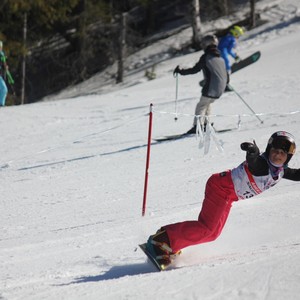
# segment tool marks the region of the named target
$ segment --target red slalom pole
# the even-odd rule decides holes
[[[146,164],[145,174],[144,193],[142,211],[142,216],[144,216],[145,215],[146,205],[147,192],[148,182],[148,174],[150,159],[150,148],[151,144],[152,128],[152,119],[153,115],[152,110],[153,104],[150,104],[149,122],[148,135],[147,153]]]

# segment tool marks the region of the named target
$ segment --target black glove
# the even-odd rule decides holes
[[[253,143],[247,142],[242,143],[240,146],[243,151],[247,151],[248,152],[246,153],[253,154],[259,153],[259,149],[256,144],[254,140]]]
[[[242,59],[237,55],[236,54],[235,58],[234,58],[236,63],[237,63]]]
[[[177,74],[181,74],[181,70],[179,66],[180,65],[178,65],[173,72],[173,76],[176,76]]]

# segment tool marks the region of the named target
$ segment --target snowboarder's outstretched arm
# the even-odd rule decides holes
[[[295,169],[287,167],[284,171],[283,179],[284,178],[290,180],[296,181],[300,181],[300,167],[299,169]]]
[[[246,160],[248,164],[248,167],[250,171],[253,175],[258,176],[267,175],[269,172],[269,167],[267,162],[260,154],[260,153],[259,149],[254,141],[253,143],[245,142],[241,144],[241,149],[247,152],[246,156]],[[296,181],[300,181],[300,168],[298,169],[290,168],[285,166],[283,178],[290,180]]]
[[[265,159],[261,157],[259,149],[254,140],[253,143],[247,142],[245,142],[241,144],[241,148],[242,150],[247,152],[246,157],[246,162],[247,160],[248,167],[251,173],[256,176],[260,176],[267,175],[269,171],[269,168],[267,163]]]

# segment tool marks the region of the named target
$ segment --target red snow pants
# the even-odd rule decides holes
[[[205,197],[203,201],[201,210],[197,221],[188,221],[162,226],[166,231],[170,241],[170,245],[174,253],[186,247],[215,240],[220,234],[224,226],[230,211],[233,201],[237,201],[239,199],[236,195],[231,177],[231,171],[227,171],[220,173],[214,174],[207,180],[205,191]]]

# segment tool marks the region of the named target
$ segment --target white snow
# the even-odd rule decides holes
[[[299,211],[300,183],[284,180],[270,190],[252,199],[235,203],[223,232],[216,241],[184,249],[173,269],[159,273],[148,263],[145,256],[136,246],[165,224],[197,218],[201,205],[205,183],[210,175],[236,166],[245,159],[245,153],[240,150],[240,143],[254,139],[262,151],[266,148],[267,139],[276,130],[286,130],[292,133],[300,146],[300,116],[299,112],[300,76],[300,29],[299,0],[278,1],[277,11],[272,11],[271,22],[246,34],[239,44],[239,56],[244,57],[259,49],[263,55],[257,63],[231,76],[231,83],[243,98],[264,121],[262,125],[235,93],[227,93],[212,105],[212,120],[218,129],[234,127],[241,117],[241,129],[216,135],[223,145],[224,152],[220,154],[212,140],[207,156],[199,147],[197,138],[188,138],[172,142],[152,143],[146,213],[142,218],[142,207],[147,145],[149,104],[153,102],[153,137],[183,132],[191,127],[195,105],[199,99],[201,74],[179,77],[178,104],[178,120],[174,122],[175,98],[175,81],[171,73],[176,65],[192,66],[203,52],[194,53],[157,64],[157,80],[147,81],[143,78],[144,71],[127,77],[122,89],[108,85],[105,94],[89,95],[97,81],[90,81],[71,92],[73,98],[61,99],[65,93],[56,96],[58,100],[0,109],[1,143],[0,158],[1,193],[0,244],[0,299],[215,299],[298,299],[300,292],[300,215]],[[299,150],[290,162],[290,167],[300,168]]]

